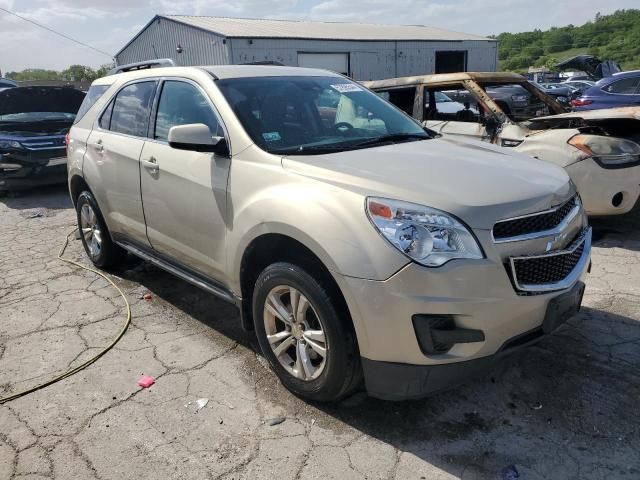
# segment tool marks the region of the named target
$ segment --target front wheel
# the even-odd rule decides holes
[[[350,321],[326,288],[317,280],[300,267],[287,263],[276,263],[266,268],[257,279],[253,299],[253,314],[257,338],[264,355],[283,384],[292,392],[305,399],[315,401],[336,401],[350,393],[358,386],[360,378],[360,367],[355,338]]]

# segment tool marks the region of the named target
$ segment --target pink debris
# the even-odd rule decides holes
[[[144,375],[139,379],[137,383],[140,387],[144,388],[148,388],[154,384],[155,382],[154,378],[150,376]]]
[[[152,299],[152,295],[149,293],[147,293],[143,295],[143,299],[147,301],[150,301]]]

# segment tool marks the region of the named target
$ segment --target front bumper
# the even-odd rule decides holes
[[[464,378],[490,365],[516,343],[527,343],[540,333],[550,302],[573,289],[584,280],[590,264],[590,252],[587,248],[572,273],[573,283],[563,290],[529,295],[518,294],[505,267],[503,259],[493,255],[483,260],[456,260],[434,269],[410,263],[386,281],[375,281],[345,277],[343,291],[353,317],[358,339],[367,389],[372,396],[388,399],[416,398],[454,385]],[[421,345],[414,322],[415,315],[444,316],[452,318],[456,329],[482,332],[482,340],[468,343],[457,343],[445,353],[426,353]]]
[[[371,396],[387,400],[404,400],[421,398],[453,387],[471,378],[487,372],[504,357],[522,348],[533,344],[550,334],[579,310],[585,285],[579,281],[573,288],[557,297],[549,304],[542,325],[533,330],[521,334],[505,342],[495,354],[467,361],[436,365],[414,365],[362,359],[362,364],[367,390]]]
[[[10,191],[21,190],[46,185],[65,183],[67,180],[66,158],[64,148],[59,152],[57,152],[49,158],[28,159],[20,158],[10,155],[0,155],[0,163],[15,164],[21,167],[17,169],[4,169],[0,168],[0,190]]]
[[[602,168],[593,159],[589,158],[565,167],[568,173],[578,189],[585,209],[590,216],[604,216],[622,214],[626,213],[633,209],[640,196],[640,165],[627,168],[611,169]]]

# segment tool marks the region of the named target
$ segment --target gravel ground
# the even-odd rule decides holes
[[[275,478],[360,479],[496,479],[508,478],[510,465],[525,479],[585,479],[640,478],[640,372],[640,214],[596,222],[596,240],[583,311],[553,336],[510,357],[491,375],[421,402],[387,403],[358,394],[333,407],[310,405],[287,393],[257,354],[256,339],[241,330],[236,309],[133,257],[115,279],[132,304],[133,324],[120,343],[95,364],[71,378],[0,407],[0,479],[240,479]],[[63,187],[0,199],[0,398],[45,380],[91,357],[117,334],[124,321],[122,301],[115,290],[97,276],[55,259],[65,235],[74,227],[75,216]],[[86,263],[79,240],[72,242],[66,256]],[[154,376],[157,383],[144,391],[135,383],[142,374]],[[209,402],[198,411],[196,401],[204,398]],[[151,292],[151,301],[141,298]]]

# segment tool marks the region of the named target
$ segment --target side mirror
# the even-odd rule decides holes
[[[224,137],[214,136],[207,125],[199,123],[195,124],[190,124],[175,126],[169,129],[168,138],[169,146],[176,149],[203,152],[212,152],[218,155],[227,156],[229,153],[228,143]]]

